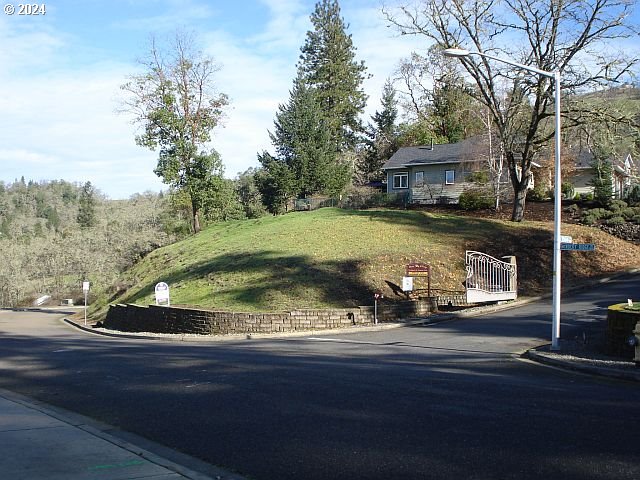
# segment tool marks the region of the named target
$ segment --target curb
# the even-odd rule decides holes
[[[98,329],[83,325],[69,318],[62,318],[63,322],[72,327],[90,334],[119,338],[163,341],[209,342],[242,341],[256,339],[279,339],[309,336],[321,333],[325,335],[337,335],[347,333],[360,333],[381,331],[410,326],[435,323],[455,318],[450,313],[440,317],[436,314],[431,318],[424,318],[405,322],[389,323],[367,326],[336,329],[309,330],[289,332],[259,333],[215,335],[177,334],[164,334],[160,333],[151,335],[144,332],[137,334],[130,332],[120,332],[113,330]]]
[[[638,371],[605,367],[578,362],[574,362],[552,357],[539,353],[535,347],[527,351],[523,356],[535,362],[561,368],[567,370],[575,371],[603,377],[614,378],[631,381],[640,382],[640,368],[637,369]]]

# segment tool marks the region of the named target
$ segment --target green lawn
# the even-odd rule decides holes
[[[465,249],[480,250],[495,256],[517,254],[519,265],[529,270],[536,268],[543,276],[521,273],[520,285],[545,288],[549,276],[551,236],[550,226],[526,222],[519,223],[428,213],[423,211],[379,210],[353,211],[325,207],[316,211],[291,213],[287,215],[217,224],[186,240],[154,251],[128,272],[129,290],[113,302],[146,304],[153,303],[153,287],[159,281],[167,282],[171,289],[171,304],[192,305],[235,311],[280,311],[296,308],[324,308],[371,304],[374,291],[382,290],[388,298],[394,297],[385,280],[400,285],[406,263],[423,262],[432,264],[432,287],[448,290],[463,290]]]

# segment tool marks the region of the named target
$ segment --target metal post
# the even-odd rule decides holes
[[[82,281],[82,287],[84,295],[84,321],[85,327],[87,324],[87,300],[88,294],[90,287],[90,282],[86,281]]]
[[[553,270],[553,306],[552,329],[552,341],[551,350],[559,350],[560,325],[561,287],[561,194],[561,157],[560,153],[561,145],[560,131],[561,127],[560,110],[560,73],[558,70],[554,75],[555,103],[555,175],[554,198],[554,247]]]
[[[378,324],[378,320],[377,311],[378,303],[377,294],[374,301],[374,324],[376,325]]]
[[[559,350],[561,297],[561,210],[561,158],[560,154],[561,132],[560,106],[561,92],[561,76],[560,71],[550,72],[528,65],[521,64],[516,62],[480,52],[475,52],[457,48],[448,48],[443,51],[444,55],[450,57],[466,57],[470,55],[476,55],[511,65],[550,78],[554,79],[555,101],[555,170],[554,203],[553,279],[552,335],[552,341],[551,350]]]

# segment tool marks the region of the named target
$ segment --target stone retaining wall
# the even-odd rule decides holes
[[[340,328],[358,325],[372,325],[374,321],[374,306],[362,306],[353,308],[324,310],[308,309],[279,313],[242,313],[193,309],[180,307],[124,305],[111,305],[104,323],[105,328],[122,331],[137,332],[216,335],[221,334],[270,333]],[[395,321],[406,318],[426,316],[436,309],[432,300],[420,300],[392,304],[378,305],[378,321],[383,322]]]
[[[444,294],[436,296],[437,306],[468,306],[466,298],[466,293],[461,294]]]

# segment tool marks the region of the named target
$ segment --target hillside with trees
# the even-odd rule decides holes
[[[81,298],[81,282],[87,280],[92,283],[92,292],[117,291],[117,282],[121,273],[154,249],[172,242],[183,234],[186,224],[171,212],[167,196],[152,193],[138,194],[127,200],[107,200],[91,183],[79,184],[63,181],[35,182],[22,179],[8,184],[0,183],[0,248],[3,260],[0,264],[0,306],[12,306],[25,304],[42,295],[50,295],[53,303],[65,298]]]

